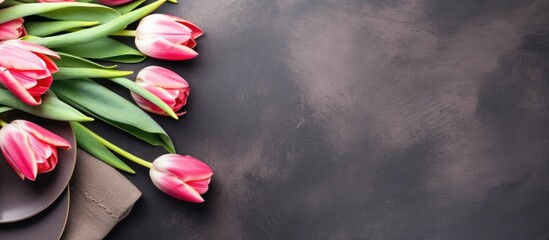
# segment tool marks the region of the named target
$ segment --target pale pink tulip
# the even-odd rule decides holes
[[[0,83],[3,85],[23,102],[29,105],[35,106],[41,104],[41,95],[48,90],[52,83],[52,74],[60,70],[48,56],[59,58],[58,54],[51,50],[36,44],[20,40],[9,40],[0,43]]]
[[[154,161],[150,171],[150,176],[154,185],[162,191],[175,198],[189,202],[198,203],[205,202],[201,195],[207,192],[209,183],[210,183],[213,172],[211,168],[199,160],[190,156],[183,156],[175,154],[167,154],[161,156]]]
[[[11,39],[16,39],[27,34],[26,33],[25,29],[23,25],[24,19],[22,18],[18,18],[7,22],[1,23],[0,24],[0,41],[10,40]]]
[[[0,0],[0,4],[1,3],[5,0]]]
[[[135,44],[140,51],[146,55],[155,58],[167,60],[185,60],[194,58],[199,54],[192,49],[196,46],[195,39],[202,35],[203,31],[196,25],[184,19],[173,16],[161,14],[151,14],[141,20],[136,30]]]
[[[140,71],[137,76],[136,83],[140,85],[158,97],[174,110],[175,113],[180,110],[187,102],[187,97],[189,96],[190,92],[189,84],[180,76],[176,73],[168,69],[157,66],[149,66]],[[152,113],[163,115],[169,115],[158,107],[142,97],[132,92],[130,93],[140,107]],[[180,116],[186,113],[184,111],[175,114]]]
[[[49,131],[34,123],[24,120],[15,120],[0,129],[0,147],[5,158],[14,171],[23,179],[27,178],[34,181],[36,178],[37,174],[48,172],[54,169],[58,161],[57,148],[66,149],[70,149],[71,147],[69,142],[57,135]]]
[[[132,2],[134,0],[95,0],[98,2],[104,5],[111,6],[117,6],[122,5],[126,3]]]

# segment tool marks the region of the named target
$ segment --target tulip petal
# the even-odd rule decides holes
[[[211,178],[206,179],[197,181],[193,181],[185,182],[199,193],[199,194],[203,194],[207,192],[209,187],[208,186],[211,181]]]
[[[178,17],[174,16],[170,16],[173,20],[186,26],[192,30],[192,38],[195,39],[199,37],[204,34],[204,32],[203,30],[193,23],[185,19]]]
[[[153,167],[162,172],[177,176],[185,182],[192,181],[197,181],[207,179],[212,177],[213,173],[212,169],[207,165],[199,160],[190,156],[183,156],[175,154],[165,154],[158,158],[153,162]]]
[[[9,44],[2,43],[0,46],[0,56],[2,56],[0,59],[0,66],[8,69],[31,70],[39,71],[43,71],[47,66],[38,56],[31,52]],[[10,42],[9,40],[5,42]]]
[[[154,14],[145,18],[140,24],[136,30],[136,38],[141,39],[147,39],[160,37],[164,38],[170,42],[177,44],[182,44],[188,42],[192,37],[192,30],[186,26],[176,22],[162,14]]]
[[[60,56],[55,52],[49,49],[38,44],[26,41],[20,40],[10,40],[5,42],[2,44],[7,44],[16,46],[27,50],[32,52],[39,53],[54,57],[60,59]]]
[[[177,178],[152,169],[150,171],[150,176],[152,181],[155,186],[167,194],[173,197],[178,199],[195,203],[199,203],[204,202],[204,200],[197,191],[190,186],[184,183],[184,182]]]
[[[180,89],[189,87],[189,83],[176,73],[166,68],[161,67],[157,66],[148,66],[140,71],[137,76],[137,82],[145,82],[154,86],[164,88]]]
[[[29,142],[27,137],[24,132],[22,132],[12,125],[7,125],[0,130],[1,134],[2,144],[0,144],[0,147],[6,159],[9,164],[19,176],[23,179],[25,177],[33,181],[36,179],[37,171],[37,166],[36,159],[33,153]]]
[[[155,58],[166,60],[186,60],[195,58],[198,54],[197,52],[187,46],[179,45],[172,43],[167,40],[162,38],[148,39],[138,40],[136,37],[135,43],[138,49],[143,53],[148,56]]]
[[[23,25],[24,20],[22,19],[24,18],[18,18],[7,22],[1,23],[0,24],[0,41],[2,41],[12,39],[16,39],[22,36],[25,32]]]
[[[9,70],[2,70],[0,73],[0,83],[6,87],[9,90],[23,102],[26,104],[33,106],[37,106],[41,103],[41,99],[40,96],[33,96],[26,90],[24,86],[20,85],[22,84],[10,74]]]
[[[32,122],[23,120],[15,120],[10,124],[15,124],[31,134],[35,137],[47,143],[63,149],[69,149],[72,147],[68,141],[52,132]]]
[[[162,115],[168,115],[164,111],[156,106],[146,99],[141,96],[131,92],[132,97],[139,107],[149,112]]]

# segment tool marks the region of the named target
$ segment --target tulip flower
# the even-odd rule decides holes
[[[15,120],[8,124],[1,121],[2,128],[0,130],[0,148],[6,160],[13,169],[23,180],[27,178],[33,181],[36,179],[37,174],[48,172],[54,169],[58,161],[57,148],[66,149],[71,149],[70,143],[61,137],[49,131],[34,123],[24,120]]]
[[[140,51],[146,55],[155,58],[167,60],[185,60],[194,58],[199,54],[192,49],[196,46],[195,39],[202,35],[203,31],[196,25],[184,19],[173,16],[161,14],[151,14],[141,20],[136,30],[135,44]]]
[[[23,102],[31,106],[35,106],[41,104],[41,95],[48,90],[52,83],[52,74],[60,70],[48,56],[59,58],[58,54],[51,50],[36,44],[20,40],[9,40],[0,43],[0,83],[4,86]]]
[[[98,0],[96,1],[104,5],[111,6],[117,6],[134,1],[132,0]]]
[[[0,41],[3,41],[12,39],[16,39],[27,34],[26,33],[25,29],[23,25],[24,19],[22,18],[18,18],[7,22],[1,23],[0,24]]]
[[[175,112],[179,111],[186,103],[190,92],[189,84],[180,76],[176,73],[166,68],[155,66],[149,66],[140,71],[137,76],[136,83],[155,95],[168,105]],[[168,115],[167,113],[149,101],[135,93],[132,92],[131,95],[140,107],[149,112],[161,115]],[[186,113],[183,111],[179,113],[175,113],[180,116]]]
[[[200,196],[207,191],[213,172],[209,166],[197,159],[190,156],[183,156],[175,154],[167,154],[159,157],[153,161],[153,165],[149,172],[153,184],[162,191],[175,198],[189,202],[198,203],[204,202],[204,199]]]

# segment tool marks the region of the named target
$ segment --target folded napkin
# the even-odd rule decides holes
[[[70,205],[69,214],[65,230],[61,239],[64,240],[92,240],[101,239],[106,236],[111,229],[121,220],[127,216],[134,204],[141,197],[141,192],[129,181],[115,169],[92,156],[83,150],[79,149],[77,153],[77,158],[75,170],[72,178],[69,184],[70,190]]]

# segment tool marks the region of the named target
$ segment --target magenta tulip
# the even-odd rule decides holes
[[[154,161],[150,170],[150,176],[154,185],[162,191],[175,198],[185,201],[196,203],[205,202],[201,195],[207,192],[209,183],[210,183],[213,172],[211,168],[199,160],[190,156],[183,156],[175,154],[167,154],[159,157]]]
[[[140,51],[146,55],[155,58],[167,60],[185,60],[194,58],[199,54],[192,49],[196,46],[195,39],[202,35],[203,31],[196,25],[184,19],[173,16],[161,14],[151,14],[141,20],[136,30],[135,44]]]
[[[36,44],[20,40],[9,40],[4,42],[0,43],[0,83],[4,86],[23,102],[29,105],[35,106],[41,104],[41,95],[48,90],[52,83],[52,74],[60,70],[48,56],[59,58],[58,54],[49,49]]]
[[[26,33],[25,29],[23,25],[24,19],[22,18],[18,18],[7,22],[1,23],[0,24],[0,41],[10,40],[11,39],[16,39],[27,34]]]
[[[24,120],[15,120],[0,129],[0,147],[5,158],[14,171],[23,179],[27,178],[33,181],[36,179],[37,174],[48,172],[54,169],[58,161],[57,148],[66,149],[70,149],[71,147],[69,142],[57,135],[49,131],[34,123]]]
[[[187,102],[187,97],[189,96],[190,92],[189,84],[180,76],[176,73],[166,68],[155,66],[150,66],[143,69],[138,73],[136,81],[137,84],[143,87],[158,97],[174,110],[175,113],[180,110]],[[169,115],[158,107],[142,97],[132,92],[131,95],[140,107],[152,113],[163,115]],[[175,114],[180,116],[186,113],[184,111]]]

